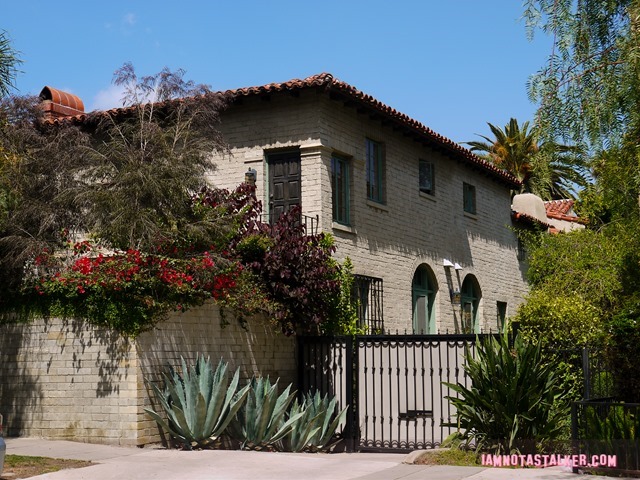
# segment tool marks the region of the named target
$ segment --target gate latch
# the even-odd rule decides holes
[[[399,412],[399,418],[403,420],[414,420],[420,418],[433,418],[433,410],[408,410],[405,412]]]

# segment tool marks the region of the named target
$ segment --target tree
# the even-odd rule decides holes
[[[18,74],[17,66],[23,62],[18,58],[18,54],[12,47],[6,32],[5,30],[0,33],[0,98],[7,96],[14,85],[15,76]]]
[[[23,310],[31,306],[45,313],[67,312],[106,317],[97,323],[112,325],[132,280],[132,271],[153,271],[155,275],[132,296],[127,297],[135,333],[180,304],[181,297],[186,305],[199,304],[225,287],[212,276],[222,272],[230,273],[236,263],[223,254],[224,249],[206,250],[227,243],[227,236],[237,226],[236,217],[223,209],[200,209],[194,196],[205,183],[204,170],[212,168],[210,157],[213,148],[225,148],[216,127],[223,100],[205,88],[183,80],[183,70],[173,73],[165,69],[156,75],[139,79],[130,64],[116,72],[115,81],[126,87],[125,108],[89,115],[79,126],[73,121],[46,122],[35,98],[11,97],[3,100],[0,114],[0,308]],[[87,259],[83,240],[88,238],[104,250]],[[187,252],[186,247],[195,243],[206,248]],[[194,269],[205,274],[205,279],[183,270]],[[83,294],[91,291],[96,301],[91,304]],[[109,292],[112,310],[104,302],[105,292]],[[64,307],[56,299],[56,295],[63,297]],[[48,302],[41,297],[48,288]],[[184,289],[197,284],[191,293]],[[165,302],[173,294],[174,301]]]
[[[18,288],[28,271],[28,263],[39,253],[44,251],[53,252],[65,247],[66,237],[65,232],[81,223],[79,213],[70,207],[62,198],[64,192],[73,187],[76,180],[70,173],[72,164],[80,157],[80,151],[88,146],[88,139],[78,128],[71,126],[58,127],[54,126],[45,127],[42,121],[42,111],[38,106],[38,99],[31,97],[8,97],[0,101],[0,305],[10,299],[15,298],[11,292]]]
[[[474,152],[480,152],[481,156],[500,168],[506,170],[522,182],[522,188],[518,193],[534,193],[546,200],[553,199],[574,198],[576,187],[586,185],[585,170],[579,149],[549,141],[540,142],[537,130],[529,127],[529,122],[524,122],[521,127],[516,119],[512,118],[503,130],[489,122],[488,124],[494,138],[480,135],[485,141],[476,141],[466,142]]]
[[[225,224],[193,217],[189,199],[208,183],[204,173],[213,171],[211,152],[226,148],[217,129],[220,111],[225,105],[221,95],[211,93],[208,88],[183,79],[184,71],[171,72],[167,68],[155,75],[138,78],[131,64],[126,64],[114,75],[114,83],[125,88],[123,103],[127,108],[96,113],[88,118],[88,125],[95,125],[94,138],[99,139],[92,148],[87,149],[72,174],[81,181],[76,188],[69,191],[69,200],[79,210],[84,212],[85,229],[93,234],[102,242],[119,249],[140,249],[148,251],[159,243],[183,240],[196,236],[209,236]]]
[[[553,36],[553,48],[547,65],[531,78],[529,84],[529,95],[532,100],[540,103],[537,122],[550,138],[571,139],[575,142],[589,144],[596,149],[620,143],[624,134],[631,128],[639,129],[638,103],[640,99],[640,4],[631,0],[589,0],[577,2],[570,0],[527,0],[524,14],[531,39],[538,28]]]

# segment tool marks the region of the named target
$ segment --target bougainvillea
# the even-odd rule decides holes
[[[178,241],[162,241],[149,252],[132,249],[125,251],[106,251],[86,241],[70,244],[67,257],[43,251],[35,259],[32,266],[33,273],[23,291],[31,306],[31,313],[84,318],[95,324],[112,328],[128,335],[135,335],[150,328],[173,311],[183,311],[211,299],[243,321],[247,316],[260,312],[272,319],[286,334],[321,331],[320,326],[334,310],[339,291],[338,270],[331,257],[335,249],[329,235],[306,235],[300,207],[295,207],[285,214],[273,225],[261,222],[261,204],[256,200],[254,187],[244,184],[233,190],[203,189],[192,198],[193,216],[211,224],[226,223],[227,228],[217,229],[212,227],[210,237],[181,235]]]
[[[27,288],[35,290],[33,301],[38,304],[40,312],[49,315],[71,316],[91,319],[93,323],[110,327],[129,335],[134,335],[148,328],[172,311],[183,310],[202,304],[209,299],[225,299],[236,286],[236,280],[242,269],[242,265],[227,261],[224,266],[217,263],[207,251],[187,258],[175,258],[154,254],[146,254],[136,250],[106,254],[88,247],[87,242],[75,245],[74,256],[65,268],[51,269],[52,261],[49,255],[40,255],[35,262],[37,268],[47,264],[47,270],[56,272],[41,275]]]

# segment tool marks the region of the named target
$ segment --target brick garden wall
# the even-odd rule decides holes
[[[79,321],[65,321],[58,319],[36,321],[27,325],[0,325],[0,412],[4,415],[7,434],[120,445],[140,445],[160,440],[158,428],[142,410],[150,404],[144,378],[157,378],[157,373],[169,363],[175,364],[182,354],[191,360],[199,352],[208,354],[216,362],[221,357],[228,361],[232,369],[239,367],[245,380],[256,374],[268,375],[273,379],[280,377],[283,386],[295,380],[295,340],[274,332],[259,321],[251,321],[246,331],[231,317],[229,325],[222,329],[219,313],[215,307],[202,307],[174,317],[158,325],[156,330],[143,334],[134,341]]]

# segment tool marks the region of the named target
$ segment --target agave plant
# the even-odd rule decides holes
[[[267,447],[276,448],[276,444],[289,433],[301,416],[302,412],[286,417],[287,410],[296,393],[290,393],[292,385],[288,385],[284,392],[278,396],[277,380],[272,386],[269,378],[252,378],[249,394],[243,408],[238,411],[235,418],[229,425],[229,434],[242,443],[242,448],[253,449],[261,449]]]
[[[288,414],[289,418],[299,417],[292,429],[283,439],[280,446],[282,450],[297,452],[305,450],[314,451],[325,450],[331,447],[331,440],[339,424],[344,421],[348,406],[336,414],[337,402],[335,397],[329,399],[328,394],[321,398],[320,393],[316,391],[315,395],[307,393],[300,404],[296,398]]]
[[[168,422],[158,413],[150,409],[144,409],[153,419],[175,439],[181,442],[188,448],[208,446],[222,434],[246,400],[249,389],[249,384],[238,391],[239,371],[238,368],[229,384],[227,373],[228,364],[221,360],[214,372],[209,358],[198,355],[195,365],[187,366],[185,359],[181,358],[182,375],[170,367],[168,372],[163,373],[165,386],[163,390],[153,383],[149,383],[168,420]]]
[[[467,348],[464,368],[472,383],[471,389],[459,384],[443,383],[457,393],[460,397],[446,396],[456,408],[457,423],[448,425],[460,427],[463,438],[469,443],[475,442],[478,450],[487,450],[493,453],[516,453],[534,447],[539,443],[555,439],[562,433],[569,410],[569,404],[565,401],[567,392],[562,389],[560,378],[554,373],[554,365],[544,361],[540,347],[525,343],[522,337],[517,337],[511,349],[506,334],[498,338],[491,338],[478,341],[477,356],[475,360]]]

